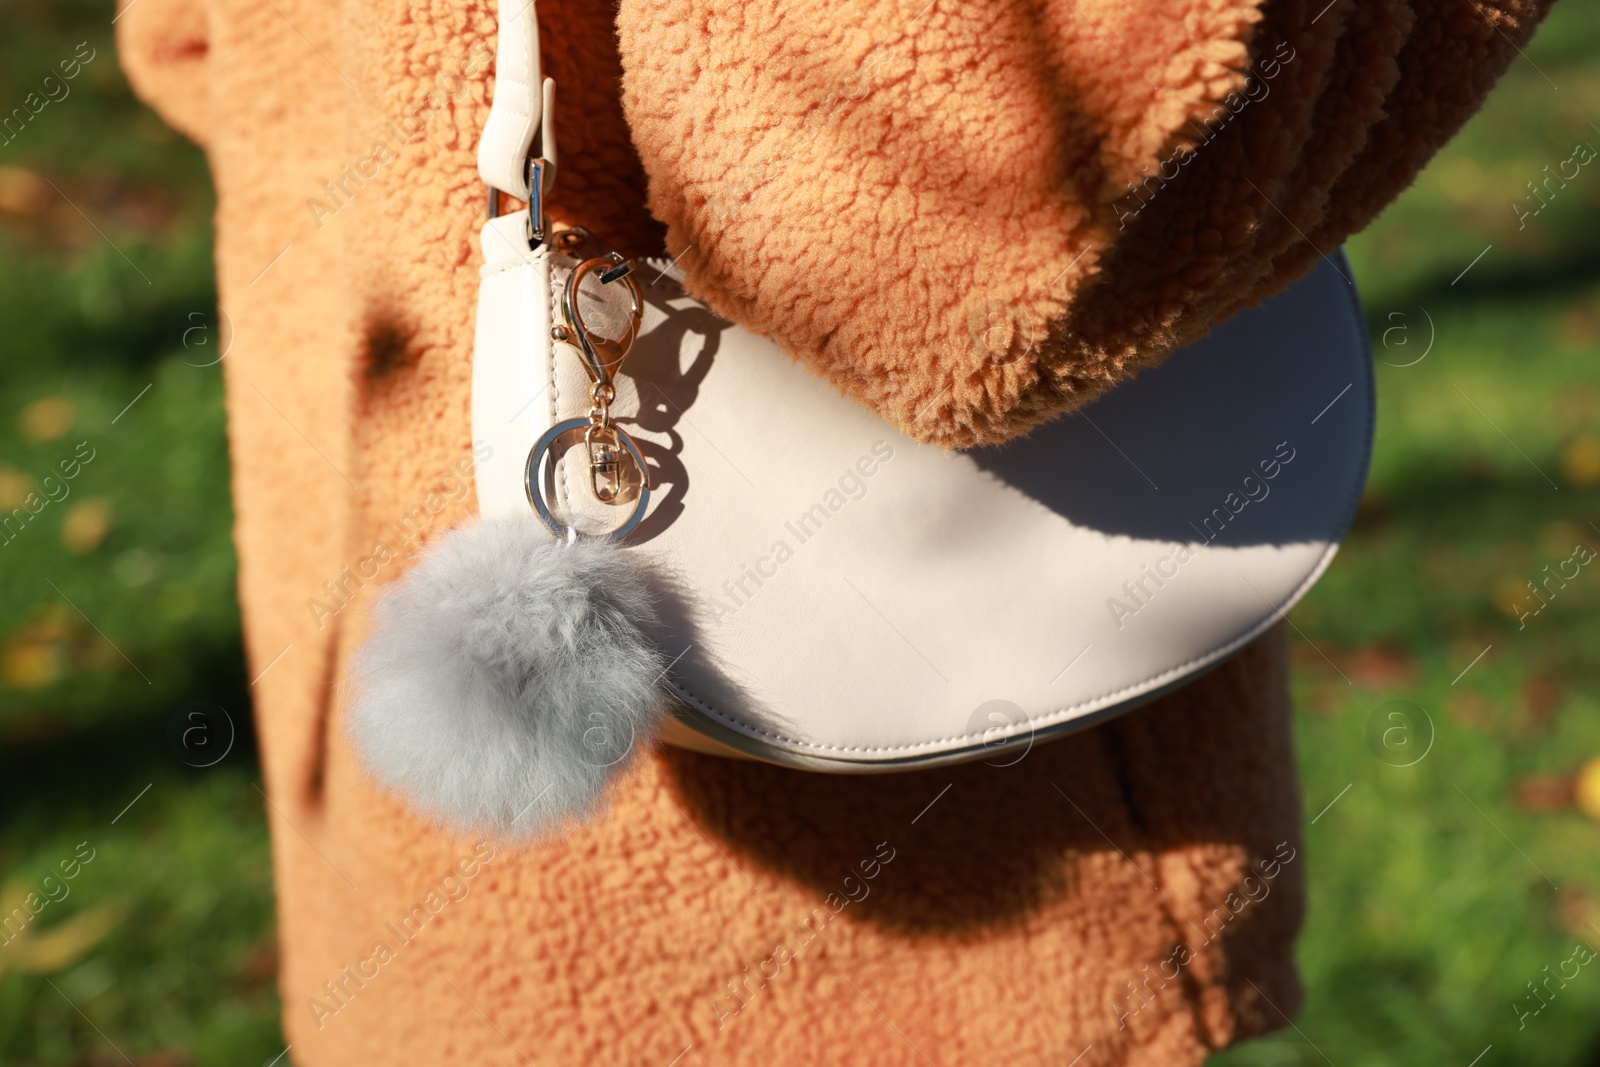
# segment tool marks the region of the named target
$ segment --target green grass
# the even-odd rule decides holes
[[[1338,800],[1307,832],[1310,914],[1298,954],[1309,995],[1297,1026],[1213,1058],[1214,1067],[1437,1065],[1493,1064],[1591,1065],[1600,1060],[1600,969],[1587,967],[1523,1026],[1512,1004],[1534,1007],[1525,984],[1557,968],[1580,940],[1600,946],[1600,825],[1571,807],[1564,792],[1580,766],[1600,754],[1600,568],[1591,564],[1520,630],[1512,596],[1547,565],[1569,558],[1579,540],[1600,549],[1600,473],[1585,456],[1600,451],[1600,158],[1590,163],[1521,229],[1510,204],[1546,166],[1567,159],[1578,140],[1600,149],[1600,25],[1600,2],[1564,0],[1483,111],[1373,227],[1349,243],[1378,355],[1379,421],[1371,480],[1360,517],[1334,566],[1294,615],[1296,725],[1307,817]],[[1409,749],[1379,760],[1367,724],[1379,707],[1398,698],[1421,708]]]
[[[202,155],[131,97],[112,47],[109,3],[56,0],[49,4],[4,3],[0,53],[0,110],[19,105],[85,40],[95,51],[62,100],[48,104],[0,155],[0,515],[46,489],[59,495],[0,547],[0,902],[4,909],[66,891],[0,952],[0,1064],[13,1065],[165,1064],[263,1065],[283,1050],[275,988],[270,869],[240,639],[220,376],[211,246],[212,193]],[[226,708],[241,734],[226,759],[204,771],[177,760],[167,734],[195,699]],[[58,867],[82,843],[95,857],[67,883]],[[75,478],[46,482],[66,459]],[[94,458],[72,469],[74,453]]]
[[[1380,419],[1370,492],[1340,559],[1295,615],[1296,721],[1308,818],[1337,800],[1307,832],[1311,911],[1299,955],[1310,996],[1297,1026],[1214,1058],[1216,1065],[1447,1065],[1528,1063],[1588,1067],[1600,1058],[1600,968],[1588,967],[1521,1030],[1512,1004],[1581,938],[1599,944],[1600,824],[1574,810],[1565,793],[1577,768],[1600,753],[1600,567],[1589,566],[1521,631],[1507,606],[1517,589],[1584,540],[1600,544],[1600,415],[1600,159],[1590,164],[1521,230],[1509,202],[1582,139],[1599,148],[1600,0],[1565,0],[1485,110],[1350,252],[1365,294],[1379,365]],[[133,100],[114,61],[107,4],[76,0],[30,5],[1,0],[0,108],[10,109],[86,39],[98,51],[71,89],[0,152],[0,498],[26,493],[86,441],[95,457],[0,553],[0,900],[36,892],[83,841],[95,856],[17,942],[0,948],[0,1063],[50,1067],[123,1062],[112,1044],[138,1064],[261,1065],[279,1054],[269,862],[234,591],[226,458],[210,255],[212,199],[202,156]],[[217,766],[195,770],[176,759],[168,734],[195,700],[224,707],[240,735]],[[1408,700],[1425,714],[1382,760],[1368,723],[1391,700]]]

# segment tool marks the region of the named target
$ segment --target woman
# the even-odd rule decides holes
[[[1147,708],[1035,751],[1015,767],[964,766],[871,778],[821,776],[664,748],[641,754],[604,822],[520,855],[435,831],[361,776],[342,730],[341,687],[373,590],[405,571],[420,544],[470,517],[469,363],[482,203],[473,154],[488,105],[496,12],[484,1],[134,0],[119,19],[124,64],[141,93],[208,151],[219,192],[218,253],[221,300],[236,329],[226,372],[242,589],[274,843],[286,1031],[295,1063],[747,1062],[1199,1064],[1209,1051],[1286,1024],[1301,998],[1292,958],[1304,880],[1281,631]],[[719,312],[782,345],[913,437],[955,447],[1002,440],[1065,411],[1286,284],[1375,215],[1472,112],[1545,11],[1544,2],[1193,0],[1188,3],[735,3],[730,0],[625,0],[618,9],[553,0],[539,9],[546,72],[559,83],[561,170],[552,215],[587,227],[626,252],[676,255],[692,290]],[[972,341],[975,280],[1015,330],[1001,338],[1017,357],[993,361]]]

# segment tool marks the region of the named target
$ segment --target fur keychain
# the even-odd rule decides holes
[[[485,518],[450,531],[426,549],[412,570],[379,593],[368,637],[355,656],[349,729],[357,754],[372,777],[447,828],[519,844],[543,836],[564,822],[594,815],[603,805],[608,785],[636,745],[647,742],[659,726],[665,698],[657,683],[667,668],[654,636],[658,621],[647,573],[617,544],[643,516],[649,497],[648,473],[634,441],[609,418],[614,376],[638,330],[642,302],[625,260],[613,254],[582,262],[566,280],[565,324],[552,332],[578,351],[593,383],[590,415],[558,422],[541,437],[526,461],[529,510],[519,515]],[[627,514],[625,522],[601,535],[584,534],[558,517],[546,502],[545,477],[568,451],[588,465],[588,486],[597,501]],[[631,295],[630,317],[620,340],[587,329],[577,308],[580,285],[593,274]]]
[[[482,520],[452,531],[430,547],[412,570],[384,590],[374,609],[372,631],[355,657],[356,698],[348,725],[369,772],[446,826],[512,840],[537,837],[565,819],[588,817],[601,805],[607,783],[637,741],[654,733],[662,701],[656,682],[666,663],[651,638],[657,617],[636,565],[608,541],[558,542],[532,517]]]

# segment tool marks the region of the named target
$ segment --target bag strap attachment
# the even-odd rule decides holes
[[[490,112],[478,146],[478,170],[488,189],[488,217],[499,217],[501,192],[528,203],[527,234],[530,249],[544,242],[547,230],[543,202],[554,182],[556,167],[556,148],[554,132],[554,80],[542,77],[537,20],[533,0],[499,0],[499,19],[494,86]]]

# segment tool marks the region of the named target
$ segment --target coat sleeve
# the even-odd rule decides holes
[[[204,147],[210,125],[211,97],[207,60],[210,48],[206,0],[121,0],[116,21],[118,51],[122,67],[136,93],[170,125]]]
[[[819,373],[917,439],[958,447],[1004,440],[1071,409],[1200,336],[1229,314],[1281,289],[1373,218],[1471,115],[1545,13],[1551,0],[1029,0],[923,0],[905,5],[859,0],[622,0],[618,19],[625,109],[649,182],[649,204],[695,293],[727,317],[775,339]]]

